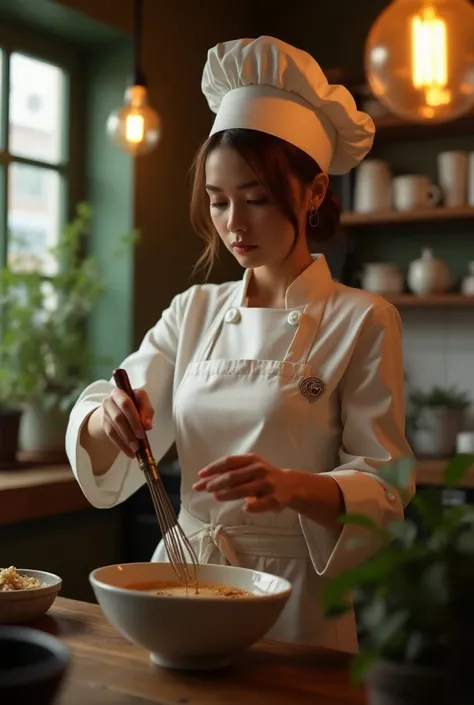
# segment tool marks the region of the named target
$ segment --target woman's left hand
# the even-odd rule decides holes
[[[199,479],[192,487],[197,491],[203,491],[212,492],[217,501],[231,501],[241,499],[246,499],[246,510],[251,512],[278,511],[288,506],[294,497],[295,483],[294,473],[290,470],[286,470],[275,467],[266,462],[256,454],[223,457],[199,471]]]

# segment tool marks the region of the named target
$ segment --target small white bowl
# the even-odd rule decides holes
[[[18,568],[17,572],[21,575],[38,579],[43,585],[37,588],[9,591],[0,591],[0,624],[17,624],[26,623],[41,617],[49,610],[56,598],[62,586],[62,581],[60,577],[52,573],[36,570]]]
[[[176,581],[176,576],[170,563],[151,563],[116,564],[91,571],[89,578],[97,600],[109,622],[130,641],[148,650],[152,661],[159,666],[176,669],[208,670],[225,666],[237,655],[265,636],[276,621],[291,594],[291,584],[285,579],[266,573],[244,568],[206,564],[199,567],[199,579],[201,583],[230,586],[248,591],[252,595],[241,598],[162,596],[129,589],[128,585],[158,581]]]

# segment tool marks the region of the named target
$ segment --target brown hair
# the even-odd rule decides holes
[[[219,237],[214,227],[209,213],[208,198],[205,188],[205,169],[206,161],[211,152],[220,145],[236,150],[251,167],[274,201],[293,226],[296,238],[298,231],[298,219],[296,198],[290,184],[290,173],[304,185],[310,186],[321,169],[315,160],[294,145],[267,133],[248,129],[230,129],[215,134],[208,138],[200,148],[192,165],[192,189],[190,211],[191,222],[195,230],[206,242],[204,251],[196,264],[196,269],[204,268],[208,276],[217,257],[219,242]],[[336,232],[339,224],[340,209],[329,188],[318,210],[319,219],[317,228],[307,226],[307,238],[312,241],[326,241]]]

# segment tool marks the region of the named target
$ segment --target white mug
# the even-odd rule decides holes
[[[456,449],[457,453],[461,453],[474,454],[474,431],[462,431],[457,434],[456,445]]]
[[[391,206],[391,173],[387,162],[381,160],[371,159],[367,159],[356,169],[354,193],[354,211],[362,213],[389,210]]]
[[[438,181],[441,187],[444,205],[448,207],[460,207],[466,205],[468,174],[468,153],[464,151],[449,151],[438,154]]]
[[[420,174],[402,175],[393,179],[393,201],[395,209],[402,211],[407,211],[422,208],[434,207],[440,201],[441,191],[437,186],[431,183],[428,177]]]
[[[474,207],[474,152],[470,152],[469,156],[468,167],[468,205]]]

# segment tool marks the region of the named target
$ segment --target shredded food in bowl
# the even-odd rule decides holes
[[[8,567],[10,568],[0,569],[0,591],[6,592],[20,590],[42,587],[43,583],[36,578],[23,575],[17,572],[16,568],[13,566]]]

